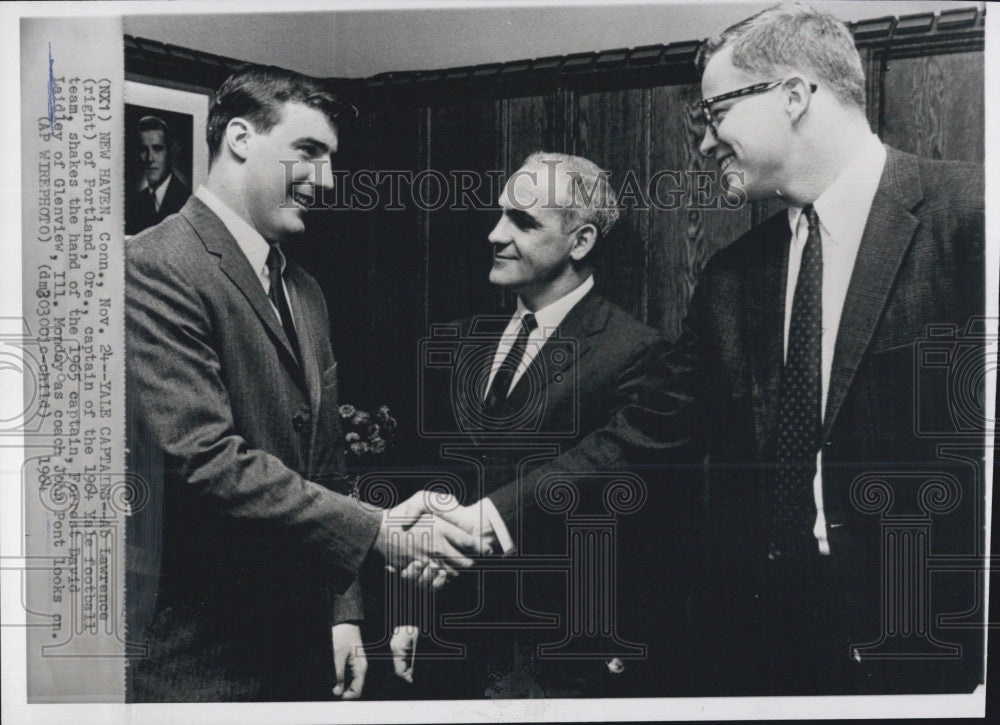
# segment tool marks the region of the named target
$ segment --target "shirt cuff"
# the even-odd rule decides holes
[[[485,515],[491,526],[504,555],[512,555],[516,553],[516,549],[509,531],[496,507],[489,498],[483,498],[480,502],[483,514]]]

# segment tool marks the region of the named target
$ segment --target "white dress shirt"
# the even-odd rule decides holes
[[[162,205],[167,189],[172,178],[172,174],[168,174],[166,178],[154,191],[154,203],[155,211],[158,213]],[[139,188],[140,194],[146,193],[150,186],[147,180],[144,177]]]
[[[589,276],[583,283],[567,294],[543,308],[533,312],[537,326],[528,336],[522,361],[515,373],[507,394],[512,390],[535,358],[546,341],[555,331],[568,313],[594,286],[593,276]],[[513,345],[521,328],[523,317],[531,311],[527,309],[522,300],[518,298],[517,308],[508,325],[502,333],[487,384],[481,395],[485,399],[494,378]]]
[[[204,186],[199,186],[195,192],[196,196],[218,216],[235,240],[249,262],[263,288],[266,296],[270,291],[270,273],[266,263],[271,246],[259,232]],[[287,264],[279,246],[275,244],[281,263],[282,282],[286,299],[290,299],[287,286],[282,278]],[[280,321],[280,314],[272,301],[271,306]],[[289,310],[294,324],[295,316],[289,303]]]
[[[871,135],[835,180],[813,203],[820,225],[823,268],[822,280],[822,407],[825,411],[837,333],[849,285],[861,240],[884,167],[887,152],[875,135]],[[804,247],[808,234],[808,225],[802,207],[789,207],[788,212],[792,234],[786,283],[784,327],[784,350],[787,357],[788,339],[794,293]],[[817,471],[813,485],[817,515],[813,531],[821,554],[830,554],[822,492],[822,449],[817,454]]]
[[[537,326],[529,335],[522,360],[507,392],[509,394],[549,337],[553,334],[569,312],[595,285],[592,275],[576,288],[556,301],[534,312]],[[522,319],[529,311],[519,297],[517,309],[501,337],[493,363],[491,374],[483,393],[484,398],[492,383],[493,379],[513,345],[521,326]],[[509,555],[515,553],[514,542],[502,518],[492,501],[485,497],[481,501],[483,514],[491,524],[503,553]]]

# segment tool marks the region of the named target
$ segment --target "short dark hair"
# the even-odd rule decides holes
[[[790,2],[773,6],[739,22],[704,42],[697,53],[696,64],[702,70],[714,54],[726,47],[732,47],[732,65],[768,81],[791,69],[800,68],[814,73],[817,80],[843,103],[864,111],[866,107],[865,79],[860,57],[851,34],[845,24],[830,13],[813,8],[800,2]]]
[[[162,119],[156,116],[148,115],[141,118],[138,123],[137,128],[140,134],[144,132],[157,130],[163,132],[165,145],[169,146],[173,139],[169,125]]]
[[[240,117],[251,123],[256,131],[266,134],[282,120],[282,107],[290,102],[299,103],[323,112],[334,126],[341,121],[357,118],[357,108],[336,95],[322,81],[291,71],[273,67],[247,66],[232,74],[219,88],[209,111],[206,134],[211,165],[218,154],[227,125],[233,118]]]

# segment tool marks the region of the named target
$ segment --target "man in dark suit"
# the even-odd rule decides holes
[[[711,258],[700,276],[680,340],[668,360],[677,372],[673,387],[690,392],[689,422],[695,423],[710,464],[710,529],[705,535],[705,562],[690,606],[698,625],[702,685],[709,694],[846,694],[912,692],[970,692],[982,678],[983,608],[980,567],[983,550],[984,345],[984,230],[982,169],[969,164],[924,160],[881,145],[868,127],[862,66],[849,30],[834,17],[797,3],[767,9],[707,41],[700,53],[706,132],[700,149],[754,201],[777,196],[789,206]]]
[[[179,147],[167,123],[157,116],[145,116],[138,122],[137,131],[139,145],[138,154],[142,164],[142,178],[137,189],[130,193],[126,210],[126,234],[132,235],[158,223],[170,215],[178,212],[190,196],[191,190],[176,174],[175,165]]]
[[[470,655],[448,674],[445,661],[428,660],[416,673],[407,665],[416,633],[400,629],[396,634],[397,675],[417,679],[416,694],[436,680],[448,696],[509,698],[668,694],[679,686],[666,672],[667,654],[679,654],[676,642],[666,643],[667,628],[680,618],[667,581],[682,582],[685,558],[676,554],[690,517],[689,489],[676,480],[666,489],[649,463],[663,460],[667,448],[656,435],[666,409],[665,380],[657,359],[665,353],[666,340],[594,291],[594,263],[619,212],[607,173],[586,158],[542,151],[529,157],[507,183],[499,201],[503,215],[489,236],[494,256],[489,281],[517,294],[517,309],[511,317],[465,319],[429,343],[454,350],[454,364],[442,369],[445,392],[428,396],[451,415],[435,439],[450,471],[459,471],[467,486],[459,497],[468,507],[438,512],[469,531],[488,537],[505,556],[498,566],[479,571],[478,588],[452,589],[440,597],[433,634],[442,642],[461,641]],[[626,563],[645,555],[655,535],[658,576],[636,578]],[[428,362],[448,350],[427,348]],[[596,538],[600,551],[587,549]]]
[[[207,132],[211,162],[208,179],[177,215],[131,240],[126,251],[127,373],[132,473],[146,477],[151,501],[129,521],[130,560],[135,570],[127,599],[130,641],[146,648],[129,662],[129,701],[314,699],[328,697],[336,675],[335,696],[360,697],[366,671],[358,623],[362,615],[356,581],[360,565],[375,551],[392,566],[431,561],[419,574],[422,584],[440,585],[453,567],[472,564],[459,550],[478,551],[473,538],[422,513],[419,498],[386,512],[366,506],[336,490],[344,460],[338,420],[336,362],[332,356],[327,308],[317,283],[281,252],[280,244],[303,231],[305,212],[331,184],[330,157],[338,148],[337,124],[347,107],[315,80],[276,69],[249,69],[236,73],[220,87],[210,112]]]

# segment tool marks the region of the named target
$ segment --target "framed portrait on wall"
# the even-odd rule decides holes
[[[158,223],[181,208],[191,193],[206,178],[208,163],[207,147],[203,138],[210,98],[209,94],[126,80],[124,114],[125,136],[125,234],[132,235]]]

